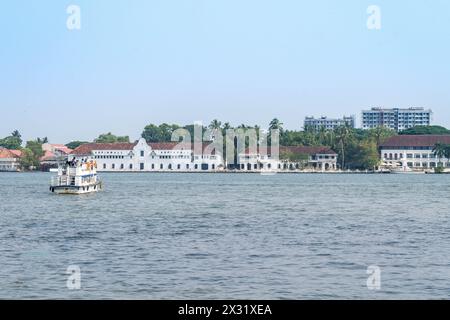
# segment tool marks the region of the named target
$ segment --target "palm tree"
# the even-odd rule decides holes
[[[319,140],[319,144],[324,145],[326,144],[327,130],[325,126],[321,126],[318,133]]]
[[[283,124],[281,121],[276,118],[274,118],[269,124],[269,130],[279,130],[281,134],[283,131]]]
[[[213,130],[218,130],[220,129],[222,124],[219,120],[215,119],[210,123],[209,128]]]
[[[392,130],[383,126],[379,126],[375,128],[370,130],[369,132],[369,136],[373,138],[375,141],[377,145],[377,148],[379,148],[382,142],[387,138],[395,134],[396,133]]]
[[[344,169],[345,165],[345,147],[348,141],[348,139],[351,135],[352,134],[352,130],[350,126],[346,124],[338,127],[335,130],[336,139],[341,148],[341,168]]]
[[[448,162],[450,161],[450,145],[446,145],[445,148],[445,150],[444,155]]]
[[[11,134],[12,137],[19,138],[20,140],[21,136],[21,135],[18,130],[14,130]]]
[[[442,165],[441,159],[446,156],[446,148],[448,148],[450,147],[440,142],[436,143],[432,151],[437,158],[438,156],[439,166],[443,166]]]

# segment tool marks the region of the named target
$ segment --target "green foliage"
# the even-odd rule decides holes
[[[22,156],[20,159],[20,163],[22,170],[28,171],[39,167],[40,163],[39,161],[39,157],[36,156],[31,149],[25,147],[22,151]]]
[[[176,125],[175,124],[171,125],[164,123],[160,125],[159,126],[152,124],[147,125],[144,129],[142,136],[147,142],[170,142],[171,140],[172,134],[175,130],[180,128],[180,126]],[[192,126],[192,130],[191,137],[193,137],[193,124]]]
[[[11,135],[2,139],[0,139],[0,147],[3,147],[9,149],[21,149],[22,141],[20,132],[16,130],[12,132]]]
[[[450,130],[447,129],[441,126],[417,126],[400,132],[399,134],[402,135],[445,135],[450,134]]]
[[[86,144],[90,142],[80,141],[73,141],[65,145],[67,147],[71,149],[75,149],[80,146],[84,144]]]
[[[38,138],[37,140],[27,141],[26,145],[26,149],[30,150],[34,156],[37,160],[44,155],[44,152],[42,148],[42,140]]]
[[[364,140],[360,141],[356,140],[352,140],[349,144],[346,151],[347,157],[347,168],[356,169],[360,169],[364,170],[368,169],[372,169],[378,165],[380,161],[379,156],[377,145],[375,141],[369,140]]]
[[[434,172],[437,174],[441,174],[444,173],[444,167],[441,165],[438,166],[434,168]]]
[[[291,151],[282,151],[279,156],[281,161],[282,160],[297,163],[307,162],[309,159],[309,154],[295,153]]]
[[[109,143],[126,142],[130,142],[130,140],[128,136],[119,136],[113,135],[110,131],[109,133],[103,134],[101,134],[98,138],[94,140],[94,142],[99,143]]]

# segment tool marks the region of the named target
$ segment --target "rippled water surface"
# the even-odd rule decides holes
[[[281,174],[273,176],[263,176],[256,174],[101,174],[107,188],[102,193],[79,196],[57,196],[48,192],[49,173],[0,173],[0,298],[46,298],[207,299],[310,299],[365,298],[369,299],[450,298],[450,175],[311,175]],[[81,269],[81,290],[69,290],[66,285],[68,265],[78,265]],[[381,267],[381,291],[370,291],[367,287],[367,268],[372,265]]]

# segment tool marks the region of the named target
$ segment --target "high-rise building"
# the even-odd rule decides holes
[[[355,128],[355,116],[345,116],[341,118],[334,119],[323,116],[319,118],[309,117],[305,117],[304,124],[304,128],[312,128],[317,131],[321,129],[321,128],[325,128],[327,130],[332,130],[336,128],[337,127],[347,125],[353,128]]]
[[[383,126],[389,128],[398,132],[404,130],[417,126],[427,126],[431,124],[432,112],[431,110],[425,110],[424,108],[415,107],[405,109],[395,108],[391,109],[379,108],[373,108],[370,110],[366,110],[362,111],[362,129],[369,129]]]

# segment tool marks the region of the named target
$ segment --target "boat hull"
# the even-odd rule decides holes
[[[56,194],[71,195],[78,195],[83,194],[94,193],[102,190],[102,186],[101,182],[98,182],[98,183],[90,185],[80,186],[50,186],[50,190],[51,192]]]

